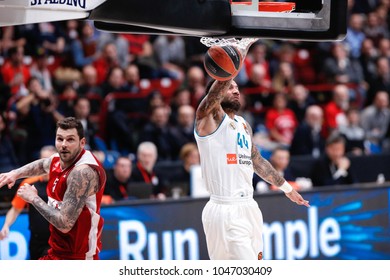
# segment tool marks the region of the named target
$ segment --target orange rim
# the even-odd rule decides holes
[[[296,3],[294,2],[259,2],[258,5],[258,11],[263,12],[290,12],[294,10],[295,10]],[[250,5],[253,3],[251,2],[231,2],[231,4],[238,5]]]
[[[259,2],[259,11],[264,12],[290,12],[294,10],[295,10],[295,6],[296,4],[292,2]]]

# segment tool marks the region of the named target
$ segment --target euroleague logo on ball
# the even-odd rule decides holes
[[[217,45],[209,48],[205,56],[204,62],[204,66],[207,73],[213,78],[220,81],[225,81],[234,78],[238,73],[241,67],[242,63],[242,56],[240,52],[236,47],[227,45],[228,46],[217,46]]]

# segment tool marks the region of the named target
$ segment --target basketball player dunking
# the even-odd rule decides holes
[[[195,135],[199,150],[201,159],[202,174],[207,188],[210,193],[210,199],[203,210],[202,219],[210,260],[240,259],[253,260],[262,258],[263,251],[262,230],[263,224],[262,213],[253,197],[252,177],[254,172],[270,184],[280,187],[291,201],[309,207],[309,203],[286,182],[271,165],[268,161],[263,158],[256,147],[252,142],[252,129],[245,120],[236,114],[240,107],[238,86],[234,80],[227,81],[214,81],[211,85],[207,94],[200,104],[196,112]]]

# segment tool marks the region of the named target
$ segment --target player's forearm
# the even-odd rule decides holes
[[[224,94],[228,89],[231,83],[231,79],[227,81],[215,81],[211,87],[205,98],[202,101],[199,106],[197,110],[197,114],[204,115],[208,114],[218,106],[220,106],[220,104],[224,96]]]
[[[13,207],[7,212],[4,224],[6,226],[9,228],[12,226],[15,221],[22,210],[23,209],[17,209],[14,207]]]
[[[48,159],[39,159],[14,170],[14,171],[16,175],[16,179],[24,178],[28,177],[41,175],[47,173],[46,169],[45,168],[47,162],[45,161]]]
[[[59,209],[53,208],[43,201],[40,197],[36,196],[31,203],[44,218],[51,224],[59,230],[64,233],[66,233],[70,231],[74,224],[75,223],[71,224],[67,222],[66,215],[63,215]]]
[[[285,180],[274,168],[267,160],[262,157],[257,149],[258,148],[253,147],[252,150],[252,160],[253,164],[254,172],[258,175],[264,180],[270,184],[279,187],[283,185],[285,181]]]

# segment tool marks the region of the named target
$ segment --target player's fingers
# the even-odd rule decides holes
[[[14,186],[15,182],[13,181],[9,183],[8,184],[8,188],[10,189]]]

